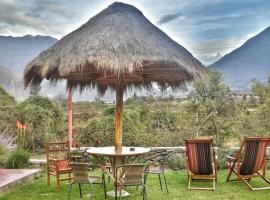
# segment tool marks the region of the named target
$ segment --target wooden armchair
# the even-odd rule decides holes
[[[265,176],[266,172],[266,149],[270,141],[270,137],[244,137],[239,149],[235,157],[227,156],[227,161],[229,172],[226,182],[231,181],[230,177],[234,172],[238,181],[242,180],[251,190],[257,190],[270,189],[270,182]],[[269,186],[265,187],[255,188],[250,185],[248,181],[255,177],[259,177],[263,179]]]
[[[69,157],[70,159],[70,152],[69,143],[67,142],[53,142],[45,144],[46,155],[47,161],[47,183],[49,187],[50,185],[50,176],[55,176],[56,178],[55,189],[58,190],[60,183],[60,181],[71,180],[72,178],[71,179],[72,170],[69,164],[70,162]],[[61,174],[62,175],[66,175],[67,177],[60,179]]]
[[[188,175],[188,189],[207,190],[215,190],[215,182],[217,179],[217,174],[216,172],[217,166],[216,162],[214,149],[213,144],[213,139],[188,139],[190,140],[185,140],[186,148],[187,171]],[[213,184],[214,185],[210,188],[202,187],[191,187],[191,182],[196,179],[201,179],[212,180]]]

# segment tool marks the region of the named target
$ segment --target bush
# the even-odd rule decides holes
[[[186,163],[185,156],[182,154],[173,153],[170,158],[168,162],[169,169],[170,167],[171,169],[176,171],[177,170],[178,170],[186,168]]]
[[[18,169],[26,167],[30,158],[30,154],[27,150],[20,148],[16,148],[16,149],[12,151],[7,160],[7,162],[6,164],[7,168],[16,169]]]
[[[227,167],[227,163],[226,156],[230,156],[234,157],[236,154],[237,150],[228,148],[226,147],[220,147],[217,151],[217,164],[219,169],[226,169]]]
[[[45,140],[49,140],[53,138],[62,138],[64,131],[64,115],[60,107],[56,105],[53,101],[45,97],[37,96],[31,96],[23,102],[17,105],[17,120],[27,125],[25,137],[25,143],[27,148],[31,148],[33,150],[37,149],[42,148]]]

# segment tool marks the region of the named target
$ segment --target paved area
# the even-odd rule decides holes
[[[39,169],[0,169],[0,196],[3,196],[4,194],[9,192],[17,186],[25,183],[33,181],[35,178],[39,177]]]

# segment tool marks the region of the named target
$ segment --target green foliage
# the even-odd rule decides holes
[[[13,97],[7,93],[4,89],[0,87],[0,132],[8,127],[12,127],[13,124],[15,124],[15,115],[13,107],[14,107],[16,103],[14,97]]]
[[[16,105],[15,104],[16,102],[15,101],[14,97],[13,97],[9,94],[1,87],[0,88],[0,100],[1,98],[0,105],[0,110],[5,107],[10,106]]]
[[[17,169],[24,168],[26,167],[30,158],[30,153],[26,150],[22,148],[16,148],[16,149],[12,151],[7,160],[6,167],[7,165],[7,168]]]
[[[114,116],[114,108],[107,108],[99,118],[94,118],[89,120],[89,121],[83,130],[80,136],[80,140],[82,144],[98,146],[99,145],[104,146],[109,145],[113,145],[114,137],[114,127],[115,123]],[[123,130],[125,134],[123,141],[125,145],[134,145],[138,144],[138,140],[140,137],[141,124],[140,123],[140,115],[134,110],[128,109],[124,109]]]
[[[23,123],[27,125],[26,138],[26,147],[33,149],[39,148],[43,147],[44,141],[56,137],[62,137],[64,130],[64,116],[62,110],[53,102],[49,99],[45,97],[37,96],[32,96],[17,106],[17,119]]]
[[[186,167],[186,160],[184,155],[183,154],[179,154],[173,153],[170,158],[168,162],[168,164],[169,168],[175,171],[179,170],[187,168]]]
[[[165,129],[169,131],[176,131],[176,126],[175,124],[176,120],[176,116],[171,113],[170,113],[163,111],[155,111],[151,113],[149,118],[148,130],[152,131],[156,131],[158,129]]]
[[[211,135],[215,136],[217,145],[221,145],[224,141],[226,137],[230,136],[232,132],[232,127],[235,121],[235,102],[230,98],[228,98],[226,94],[229,93],[229,88],[223,83],[223,79],[221,74],[214,71],[210,72],[209,79],[205,81],[200,80],[194,82],[194,90],[191,94],[192,101],[190,105],[190,111],[196,112],[197,118],[197,124],[199,131],[204,135]]]

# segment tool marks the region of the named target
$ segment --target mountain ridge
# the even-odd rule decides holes
[[[224,73],[225,82],[234,89],[250,89],[250,84],[254,79],[265,82],[270,74],[270,26],[261,31],[260,33],[249,39],[240,47],[225,55],[221,59],[208,66],[211,68],[215,69]]]

